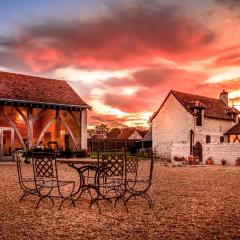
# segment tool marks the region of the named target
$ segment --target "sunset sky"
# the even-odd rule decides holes
[[[43,0],[39,1],[27,0],[1,0],[0,5],[0,70],[67,80],[87,103],[93,107],[93,111],[89,113],[89,125],[93,126],[102,122],[114,126],[125,124],[131,126],[142,125],[146,126],[149,116],[158,108],[170,89],[214,97],[218,97],[220,91],[224,89],[229,92],[231,98],[240,96],[240,1],[234,0],[144,0]]]

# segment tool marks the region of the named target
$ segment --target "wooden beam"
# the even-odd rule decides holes
[[[37,145],[39,145],[45,133],[50,126],[56,119],[54,116],[53,118],[49,120],[49,121],[42,130],[39,137],[37,141]]]
[[[33,117],[33,125],[47,110],[48,109],[43,109],[34,116]],[[43,107],[44,107],[44,106],[43,105]]]
[[[27,114],[27,121],[28,137],[28,150],[32,150],[31,149],[33,145],[33,115],[32,117],[33,110],[31,106],[29,109],[28,107]]]
[[[0,117],[4,118],[14,130],[16,133],[22,146],[25,152],[27,150],[26,146],[20,133],[16,126],[13,122],[9,117],[9,116],[2,111],[1,113],[0,111]]]
[[[75,121],[78,126],[79,128],[80,126],[81,125],[79,120],[77,118],[75,114],[69,110],[67,112],[70,114]]]
[[[25,123],[26,125],[27,123],[27,118],[23,113],[18,107],[14,107],[16,111],[20,114]]]
[[[79,150],[79,146],[78,146],[75,138],[70,128],[63,120],[60,116],[59,116],[57,120],[58,121],[66,128],[68,132],[71,137],[74,144],[77,149],[78,150]]]

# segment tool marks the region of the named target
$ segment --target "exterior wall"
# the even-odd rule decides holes
[[[188,155],[189,157],[190,149],[190,145],[188,144],[178,144],[176,143],[171,146],[171,161],[173,161],[174,157],[178,157],[181,158],[183,157],[187,159]]]
[[[210,157],[212,157],[215,164],[221,164],[221,160],[224,159],[227,161],[227,164],[235,165],[235,161],[239,156],[240,158],[240,145],[238,144],[208,144],[203,147],[203,158],[204,162]]]
[[[127,139],[143,139],[141,135],[136,131],[134,131],[134,133]]]
[[[199,141],[202,144],[206,144],[206,135],[210,135],[211,137],[211,142],[212,144],[216,144],[220,143],[220,137],[223,136],[224,133],[236,124],[232,121],[228,121],[219,119],[209,118],[204,118],[203,122],[203,126],[196,126],[195,129],[195,142]],[[225,142],[227,142],[227,139],[225,139]]]
[[[235,165],[235,161],[239,156],[240,158],[240,145],[238,144],[230,144],[226,143],[224,144],[206,144],[202,145],[203,149],[203,159],[202,163],[204,164],[209,157],[212,157],[214,164],[221,164],[221,160],[224,159],[228,162],[226,164]],[[171,160],[173,161],[174,156],[187,158],[189,154],[189,149],[190,145],[186,144],[173,144],[171,148]]]
[[[211,144],[220,144],[220,137],[228,130],[236,124],[232,121],[210,118],[202,117],[202,126],[196,126],[195,120],[192,114],[189,113],[178,101],[171,93],[168,98],[157,115],[152,122],[153,139],[153,143],[152,148],[156,151],[157,155],[161,157],[171,159],[171,148],[172,144],[186,144],[190,145],[190,130],[192,129],[194,133],[194,143],[199,142],[202,144],[206,144],[206,135],[210,135],[211,139]],[[227,137],[224,137],[224,142],[227,142]],[[188,149],[188,156],[190,152],[190,146]],[[201,113],[204,114],[204,111]]]
[[[190,129],[193,129],[193,117],[178,101],[171,93],[167,100],[164,104],[159,112],[152,122],[152,133],[153,149],[156,150],[156,154],[161,157],[171,159],[171,145],[174,143],[189,143],[190,139]]]

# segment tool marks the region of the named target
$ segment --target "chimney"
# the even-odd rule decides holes
[[[224,89],[220,94],[220,98],[219,96],[220,100],[222,100],[228,107],[228,91],[227,93]]]

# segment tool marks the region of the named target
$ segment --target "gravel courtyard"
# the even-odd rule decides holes
[[[155,204],[150,210],[145,201],[138,199],[129,201],[129,214],[121,204],[115,209],[108,203],[101,203],[102,209],[101,216],[96,207],[89,209],[87,197],[73,207],[66,202],[60,211],[57,208],[57,203],[53,208],[50,201],[43,201],[37,211],[35,208],[37,197],[29,196],[19,203],[20,191],[17,180],[17,173],[15,164],[0,164],[0,239],[167,239],[236,239],[240,239],[240,168],[232,166],[215,166],[179,167],[163,166],[156,162],[154,172],[154,181],[150,191]],[[77,179],[76,173],[66,165],[60,165],[61,173]],[[31,165],[25,165],[25,171],[31,171]]]

